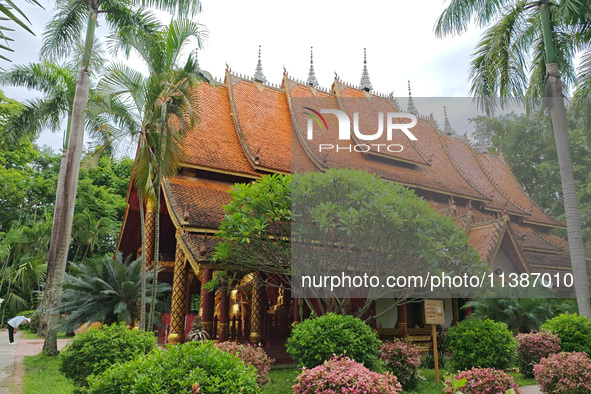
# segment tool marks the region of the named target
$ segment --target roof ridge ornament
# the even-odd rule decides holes
[[[408,112],[415,115],[418,115],[418,111],[415,106],[414,101],[412,97],[411,91],[410,80],[408,80],[408,85],[409,99],[407,109]]]
[[[453,129],[449,120],[448,117],[446,106],[444,106],[444,113],[445,117],[444,124],[444,131],[443,129],[444,134],[452,136],[455,136],[456,134],[454,129]]]
[[[314,88],[318,87],[319,84],[315,75],[313,63],[313,47],[311,47],[310,62],[310,67],[307,82],[308,85],[314,87]]]
[[[261,45],[259,45],[258,58],[257,64],[254,76],[254,80],[257,82],[264,83],[268,82],[263,72],[261,58]]]
[[[369,92],[374,89],[373,88],[371,84],[370,79],[367,68],[366,52],[366,48],[364,48],[364,53],[363,70],[359,88],[368,92]]]

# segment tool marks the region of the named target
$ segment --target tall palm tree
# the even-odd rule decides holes
[[[153,15],[145,10],[144,6],[156,7],[180,15],[194,15],[200,11],[200,1],[193,0],[57,0],[57,14],[47,27],[42,53],[47,57],[66,57],[73,47],[75,37],[85,36],[83,55],[79,64],[70,129],[70,136],[67,149],[61,164],[56,197],[54,220],[48,265],[48,272],[45,291],[47,314],[41,317],[47,320],[48,331],[43,350],[52,355],[57,354],[57,312],[54,307],[61,301],[62,286],[73,221],[74,203],[77,187],[84,133],[85,113],[89,95],[90,64],[97,20],[100,14],[104,15],[107,24],[113,32],[125,26],[133,26],[148,31],[153,31],[155,25]]]
[[[572,62],[575,54],[586,46],[576,37],[590,27],[591,5],[588,1],[568,0],[553,1],[545,0],[453,0],[437,21],[435,31],[438,36],[462,34],[473,19],[482,26],[492,25],[486,30],[477,47],[471,66],[471,93],[479,97],[479,104],[489,111],[495,110],[495,96],[500,96],[500,106],[506,105],[509,100],[524,100],[529,104],[543,101],[549,111],[555,139],[561,177],[569,243],[576,295],[580,314],[591,317],[591,307],[583,241],[568,138],[567,118],[563,94],[567,86],[572,84],[575,78]],[[565,84],[561,80],[562,74]]]
[[[53,131],[58,131],[62,126],[63,121],[67,119],[67,126],[63,136],[63,146],[62,161],[67,153],[76,83],[76,69],[78,62],[82,55],[82,45],[78,42],[74,48],[74,52],[71,60],[59,63],[47,61],[16,66],[9,70],[0,74],[0,84],[24,87],[41,92],[43,96],[26,102],[22,111],[16,115],[9,117],[3,132],[3,136],[9,143],[16,145],[25,137],[35,139],[43,128],[47,128]],[[111,125],[99,114],[87,111],[88,117],[86,130],[93,137],[104,138],[104,134],[109,134]],[[90,64],[91,70],[96,71],[100,70],[104,62],[102,50],[95,41]],[[44,298],[39,329],[39,335],[45,334],[47,320],[44,316],[46,298]],[[96,99],[95,89],[90,87],[90,102]]]
[[[105,112],[109,113],[115,123],[121,126],[121,134],[112,137],[116,140],[130,135],[139,139],[139,147],[132,174],[140,199],[140,214],[143,226],[144,211],[143,200],[155,205],[154,258],[154,269],[158,271],[159,259],[159,233],[160,225],[159,212],[161,195],[160,191],[162,179],[175,174],[183,158],[182,142],[184,134],[191,129],[198,116],[198,107],[195,89],[202,78],[212,82],[211,74],[199,69],[196,59],[196,49],[184,59],[181,52],[194,38],[197,42],[197,48],[201,48],[201,40],[205,35],[202,26],[189,20],[179,19],[154,34],[142,32],[132,29],[122,29],[116,37],[116,47],[128,54],[132,51],[136,52],[144,62],[148,69],[149,75],[145,76],[123,63],[117,63],[107,68],[104,76],[98,86],[99,93],[105,97]],[[146,323],[145,316],[141,314],[140,323],[142,328],[153,327],[154,310],[152,306]],[[142,255],[146,256],[145,234],[142,233]],[[150,306],[154,305],[155,294],[152,290]]]

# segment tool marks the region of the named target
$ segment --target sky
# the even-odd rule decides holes
[[[407,81],[411,81],[413,97],[469,97],[468,70],[472,54],[481,34],[480,29],[472,28],[462,36],[440,39],[435,37],[433,26],[448,2],[441,0],[340,1],[328,0],[301,0],[294,2],[263,0],[248,1],[228,0],[202,0],[203,12],[195,19],[206,27],[208,34],[204,47],[199,54],[199,65],[217,78],[223,78],[227,63],[235,73],[252,76],[255,70],[259,44],[262,49],[262,66],[268,81],[273,84],[281,84],[284,67],[292,78],[306,80],[310,64],[310,47],[314,46],[314,65],[317,79],[322,87],[329,88],[336,74],[344,81],[351,84],[359,84],[363,67],[363,50],[367,48],[367,65],[373,87],[376,92],[407,98],[408,94]],[[31,21],[35,37],[19,29],[11,35],[16,39],[10,46],[16,51],[10,55],[15,65],[37,61],[44,28],[53,13],[53,2],[41,0],[45,11],[25,4],[23,8]],[[6,96],[21,100],[34,98],[37,94],[21,88],[3,87]],[[37,143],[60,149],[62,135],[43,132]],[[443,122],[443,105],[422,109],[418,100],[417,108],[425,116],[432,112],[442,126]],[[453,123],[456,117],[460,133],[464,126],[453,108],[447,108]],[[107,33],[104,25],[97,30],[98,35],[104,37]],[[12,65],[1,62],[0,66],[8,70]],[[159,13],[163,20],[168,21],[169,15]],[[131,63],[139,63],[138,59],[130,59]]]

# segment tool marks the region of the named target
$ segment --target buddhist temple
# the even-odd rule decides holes
[[[214,85],[203,83],[197,88],[200,101],[200,121],[186,138],[184,162],[178,174],[163,181],[163,197],[160,209],[160,280],[172,284],[171,314],[165,317],[167,342],[181,343],[193,322],[192,301],[198,299],[204,328],[214,339],[223,340],[232,339],[267,343],[284,341],[298,315],[294,310],[300,306],[288,291],[259,288],[212,292],[205,291],[201,285],[211,280],[214,269],[207,263],[215,248],[216,240],[212,238],[224,216],[223,206],[231,201],[228,192],[234,184],[252,182],[269,173],[287,174],[292,172],[321,171],[334,167],[364,170],[412,189],[442,215],[452,218],[490,269],[521,273],[535,272],[562,273],[571,271],[568,245],[563,239],[550,233],[552,229],[565,228],[565,224],[547,215],[523,190],[502,156],[479,152],[466,137],[456,135],[446,115],[443,130],[432,116],[423,116],[410,95],[408,107],[403,109],[392,96],[379,94],[373,90],[365,57],[359,86],[348,84],[336,76],[330,89],[319,87],[311,55],[308,80],[297,81],[285,72],[280,86],[269,84],[264,74],[260,57],[253,77],[240,76],[227,67],[224,80]],[[316,144],[322,143],[322,139],[311,141],[305,138],[306,119],[300,107],[319,97],[323,98],[325,106],[349,113],[406,112],[416,114],[419,123],[412,129],[418,140],[413,141],[400,132],[393,139],[406,148],[401,152],[378,151],[334,153],[319,153]],[[400,306],[372,322],[381,337],[412,336],[419,341],[431,331],[425,327],[421,303]],[[141,251],[139,199],[131,182],[127,197],[127,206],[117,248],[125,255],[138,256]],[[446,327],[454,324],[471,311],[462,311],[463,299],[445,299]],[[151,265],[154,257],[154,206],[146,206],[147,265]],[[375,311],[385,310],[390,300],[382,299],[375,302]]]

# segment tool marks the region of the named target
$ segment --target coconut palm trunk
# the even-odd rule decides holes
[[[45,291],[45,313],[47,328],[47,334],[42,350],[51,355],[57,354],[57,333],[58,313],[56,308],[61,303],[62,289],[70,241],[74,213],[75,201],[83,143],[86,116],[85,111],[89,96],[90,82],[90,62],[97,17],[97,12],[93,10],[89,11],[84,53],[79,68],[73,105],[68,146],[61,163],[57,189],[54,216],[47,269],[47,277]]]
[[[154,272],[153,279],[151,296],[149,320],[148,323],[150,328],[152,330],[155,316],[156,296],[156,288],[158,283],[159,261],[160,220],[161,189],[162,167],[163,157],[162,152],[164,140],[164,134],[166,129],[167,111],[167,106],[165,101],[161,106],[161,111],[159,143],[156,148],[157,156],[156,158],[157,162],[156,187],[156,205],[155,214],[154,237],[154,264],[153,268]]]
[[[563,91],[559,68],[556,62],[555,45],[546,1],[542,1],[539,7],[540,15],[543,31],[543,35],[546,58],[546,98],[551,117],[555,140],[561,178],[570,254],[579,314],[591,317],[591,306],[586,263],[584,253],[584,246],[571,157],[570,152],[570,146],[568,137],[567,112],[564,104]]]
[[[142,194],[138,191],[139,204],[140,214],[141,232],[142,248],[142,265],[140,271],[141,286],[140,305],[140,318],[139,329],[146,331],[146,290],[147,286],[146,273],[146,246],[145,223],[145,211],[143,205],[143,199]]]

